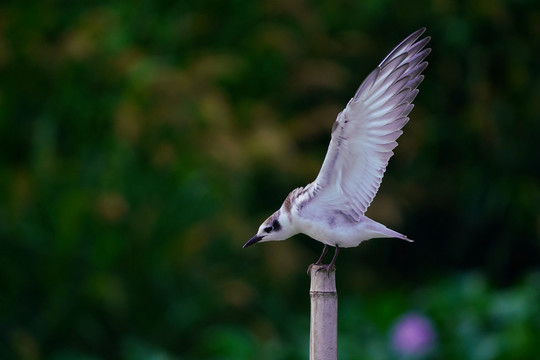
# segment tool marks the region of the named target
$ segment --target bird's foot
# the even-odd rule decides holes
[[[309,265],[307,270],[307,274],[310,275],[312,270],[313,266],[317,266],[320,267],[316,270],[319,271],[323,269],[324,269],[328,272],[333,271],[335,271],[336,267],[334,264],[322,264],[314,263],[310,265]]]
[[[312,267],[315,265],[317,266],[321,266],[321,268],[325,268],[327,272],[330,272],[331,270],[335,270],[335,262],[339,253],[339,247],[337,244],[335,247],[335,252],[330,264],[324,265],[322,265],[322,262],[327,250],[327,245],[324,246],[323,252],[321,256],[316,263],[312,264],[308,267],[307,274],[310,275]],[[321,270],[319,268],[317,271]]]
[[[311,272],[311,268],[315,265],[318,266],[322,265],[322,262],[326,254],[328,249],[328,245],[325,244],[321,255],[317,261],[313,264],[309,265],[307,272],[308,276]]]
[[[328,264],[324,266],[324,268],[328,274],[329,273],[332,271],[335,271],[336,267],[335,265],[331,263],[332,264]]]

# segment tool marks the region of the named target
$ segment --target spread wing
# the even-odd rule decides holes
[[[389,160],[393,154],[393,149],[398,145],[396,140],[402,133],[401,129],[409,120],[408,115],[414,106],[412,102],[418,93],[417,87],[423,80],[422,71],[429,65],[424,60],[432,49],[423,49],[429,41],[429,37],[418,40],[425,30],[425,27],[413,33],[399,44],[364,81],[346,107],[338,116],[333,126],[331,141],[324,162],[316,180],[309,186],[311,194],[302,211],[316,213],[325,212],[340,213],[357,222],[368,208],[378,190]]]

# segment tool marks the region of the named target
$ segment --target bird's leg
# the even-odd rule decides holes
[[[335,264],[335,262],[338,256],[339,252],[339,246],[336,244],[335,248],[336,247],[334,255],[330,263],[326,266],[326,270],[329,271]]]
[[[325,244],[321,255],[320,257],[314,265],[321,265],[325,255],[326,255],[328,249],[328,245]]]
[[[321,255],[319,259],[318,259],[316,263],[309,265],[307,272],[309,276],[311,269],[314,265],[320,266],[318,265],[321,265],[325,255],[326,255],[328,249],[328,245],[325,244]]]

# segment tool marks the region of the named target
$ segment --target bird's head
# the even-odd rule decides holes
[[[275,241],[285,240],[296,233],[292,225],[289,217],[283,209],[280,209],[273,214],[261,224],[256,235],[251,238],[243,247],[243,249],[258,242]]]

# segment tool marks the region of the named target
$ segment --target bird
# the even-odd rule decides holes
[[[429,36],[421,38],[426,29],[421,27],[398,44],[365,79],[333,124],[330,143],[320,171],[315,180],[304,187],[297,188],[290,192],[279,209],[263,222],[254,236],[244,244],[243,248],[262,242],[285,240],[301,232],[324,244],[322,254],[314,264],[328,269],[333,268],[341,248],[357,247],[361,242],[374,238],[395,238],[411,241],[408,237],[387,227],[365,215],[378,190],[390,158],[405,125],[409,120],[409,114],[414,107],[413,102],[419,91],[418,87],[424,78],[423,72],[428,65],[426,58],[432,50],[424,47],[431,41]],[[336,248],[330,264],[322,263],[330,245]]]

